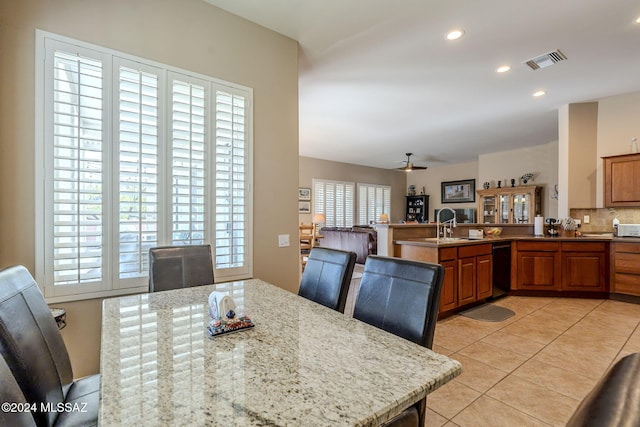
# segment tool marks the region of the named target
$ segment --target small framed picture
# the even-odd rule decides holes
[[[311,189],[309,188],[299,188],[298,193],[298,199],[302,201],[310,201],[311,199]]]
[[[301,214],[309,214],[311,211],[311,203],[307,201],[299,201],[299,205],[298,212]]]

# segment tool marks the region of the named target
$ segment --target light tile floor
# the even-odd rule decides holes
[[[433,350],[461,361],[464,373],[429,396],[427,422],[428,427],[447,426],[564,426],[581,401],[611,365],[625,355],[640,351],[640,305],[607,300],[530,297],[516,297],[508,296],[493,303],[512,309],[517,315],[502,322],[483,322],[456,315],[437,323]]]
[[[484,322],[457,315],[440,321],[436,327],[433,350],[462,362],[464,373],[428,396],[427,427],[506,426],[564,426],[581,401],[610,366],[625,355],[640,351],[640,305],[610,300],[507,296],[492,303],[513,309],[516,315],[502,322]],[[359,282],[357,278],[352,281],[347,300],[345,314],[352,315]],[[357,264],[354,271],[361,272],[363,267]]]

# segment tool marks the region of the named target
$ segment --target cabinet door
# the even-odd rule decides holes
[[[462,306],[476,301],[476,278],[477,274],[476,261],[476,257],[470,257],[466,258],[462,258],[458,259],[458,306]]]
[[[605,172],[604,176],[605,196],[605,207],[626,206],[636,206],[640,205],[640,154],[634,154],[632,155],[618,156],[609,158],[605,158]]]
[[[504,224],[512,222],[511,207],[511,194],[500,194],[498,197],[499,202],[498,211],[498,223]]]
[[[517,251],[517,280],[516,284],[518,290],[560,290],[560,256],[558,252]]]
[[[457,304],[457,263],[454,259],[450,261],[444,261],[440,263],[444,269],[443,282],[440,303],[440,313],[456,308]]]
[[[531,195],[528,193],[524,193],[522,194],[514,194],[512,202],[513,204],[513,223],[532,223],[533,221],[531,218]]]
[[[477,279],[477,298],[478,300],[490,297],[492,296],[492,285],[493,287],[492,272],[493,268],[492,255],[483,255],[476,257]]]
[[[562,272],[563,276],[561,290],[587,291],[605,291],[605,267],[605,253],[563,252],[562,257]]]
[[[480,197],[480,212],[477,213],[480,219],[479,223],[487,223],[492,224],[496,222],[496,195],[485,195]]]

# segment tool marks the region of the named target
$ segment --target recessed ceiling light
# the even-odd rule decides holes
[[[534,98],[535,97],[540,97],[546,94],[546,91],[542,90],[540,90],[533,93]]]
[[[460,38],[464,35],[464,30],[460,30],[462,29],[458,30],[453,30],[449,32],[446,36],[447,39],[450,40],[456,40]]]
[[[635,21],[636,23],[640,23],[640,17],[638,17]]]
[[[498,67],[496,70],[497,73],[504,73],[509,71],[510,70],[510,66],[506,65],[505,65]]]

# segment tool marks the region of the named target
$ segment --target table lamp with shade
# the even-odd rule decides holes
[[[320,235],[319,234],[319,232],[322,227],[322,225],[326,222],[326,218],[325,214],[321,213],[315,213],[313,217],[312,221],[314,228],[314,236]]]
[[[379,221],[379,223],[384,224],[388,224],[389,222],[389,218],[388,214],[382,213],[384,214],[380,214]]]

